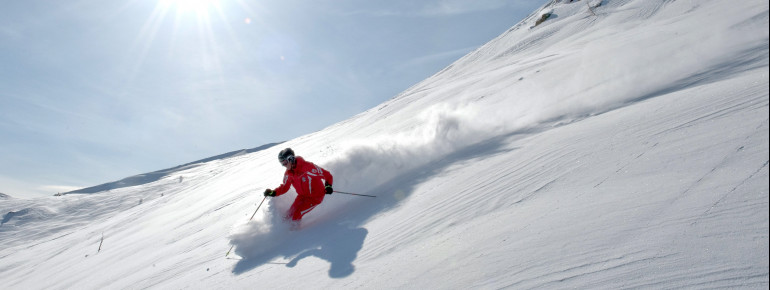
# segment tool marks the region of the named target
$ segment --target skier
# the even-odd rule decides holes
[[[284,217],[284,220],[291,220],[291,229],[295,230],[299,228],[299,224],[302,217],[323,201],[325,194],[332,194],[333,175],[330,172],[308,161],[299,156],[295,156],[294,151],[290,148],[286,148],[279,152],[278,158],[282,166],[286,167],[283,183],[275,189],[266,189],[263,195],[273,197],[283,195],[288,191],[290,186],[293,186],[298,195],[292,205]]]

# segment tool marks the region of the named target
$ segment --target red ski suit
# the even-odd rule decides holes
[[[325,186],[323,180],[329,184],[333,184],[333,177],[330,172],[308,161],[306,161],[301,157],[297,155],[295,167],[290,170],[286,170],[283,182],[279,187],[275,189],[275,196],[279,196],[284,194],[288,191],[290,186],[293,186],[298,195],[284,218],[298,221],[307,213],[323,201],[325,194]]]

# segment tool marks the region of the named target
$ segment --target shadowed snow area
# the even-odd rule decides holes
[[[80,191],[89,193],[25,200],[0,195],[0,284],[10,289],[111,288],[322,289],[379,288],[437,289],[624,288],[734,288],[765,289],[770,285],[768,261],[768,89],[768,5],[766,1],[694,1],[598,0],[590,1],[551,1],[498,37],[429,78],[376,107],[323,130],[279,144],[268,144],[257,150],[224,155]],[[281,218],[297,193],[264,199],[262,191],[279,186],[284,173],[275,156],[284,147],[333,172],[335,190],[377,196],[366,197],[334,193],[303,219],[300,229],[292,232]]]

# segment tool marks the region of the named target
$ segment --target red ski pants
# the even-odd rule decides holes
[[[309,212],[322,202],[322,197],[319,201],[312,198],[307,198],[298,196],[295,200],[290,208],[286,214],[284,218],[287,220],[292,219],[290,220],[297,221],[301,220],[303,216]]]

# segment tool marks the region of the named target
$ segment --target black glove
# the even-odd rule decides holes
[[[326,194],[332,194],[333,192],[333,190],[332,185],[327,182],[326,182],[325,186],[325,190]]]
[[[276,192],[270,189],[266,189],[264,192],[264,196],[268,197],[266,196],[274,197],[276,193],[274,193]]]

